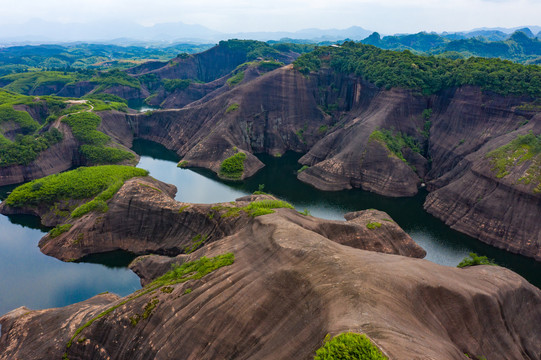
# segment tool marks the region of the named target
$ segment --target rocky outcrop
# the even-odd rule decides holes
[[[81,81],[74,84],[68,84],[60,90],[57,94],[58,96],[71,97],[81,97],[95,90],[99,86],[96,83],[88,81]]]
[[[268,152],[272,154],[281,154],[288,150],[305,151],[324,135],[318,129],[326,124],[324,113],[317,107],[317,103],[307,90],[315,86],[310,81],[289,67],[285,67],[263,75],[249,82],[232,88],[228,92],[202,103],[194,103],[187,107],[178,110],[156,111],[151,114],[130,116],[128,120],[133,126],[135,136],[158,142],[178,153],[189,166],[209,168],[218,174],[221,162],[235,153],[235,148],[246,153],[244,177],[249,177],[264,165],[252,153]],[[297,93],[297,97],[289,96]]]
[[[463,359],[465,355],[495,359],[540,359],[541,339],[533,334],[541,333],[541,291],[513,272],[496,266],[483,266],[461,269],[442,266],[420,259],[368,251],[337,243],[325,235],[340,233],[348,225],[366,228],[366,221],[382,220],[382,226],[368,231],[384,231],[388,235],[398,230],[384,227],[384,214],[373,212],[348,214],[349,221],[334,229],[335,222],[326,222],[285,209],[277,209],[276,213],[247,219],[245,223],[190,254],[176,257],[148,256],[136,260],[132,266],[142,277],[145,288],[122,299],[108,293],[64,308],[34,311],[22,307],[1,317],[0,359],[22,358],[27,359],[55,358],[84,359],[163,359],[178,358],[187,359],[246,358],[269,359],[310,359],[322,344],[325,335],[351,331],[365,333],[390,359]],[[204,256],[208,258],[227,253],[234,253],[234,264],[220,268],[201,278],[178,283],[157,285],[150,282],[173,264],[181,264]],[[143,189],[150,201],[146,206],[151,209],[163,204],[165,219],[171,219],[169,202],[164,194],[133,182],[122,190],[125,197],[129,192],[138,197]],[[144,214],[145,210],[135,201],[131,211]],[[184,226],[197,226],[189,215]],[[150,233],[143,221],[140,232]],[[364,242],[365,233],[359,232],[359,243]],[[111,201],[121,202],[118,195]]]
[[[448,225],[457,230],[479,239],[488,244],[541,261],[541,194],[533,191],[536,184],[519,181],[525,174],[527,168],[531,165],[531,161],[524,162],[521,166],[513,167],[508,175],[498,178],[491,161],[487,157],[487,153],[510,142],[520,134],[524,135],[530,131],[541,132],[541,116],[537,115],[528,125],[521,127],[518,131],[503,135],[489,141],[478,150],[466,156],[449,172],[429,184],[432,192],[428,195],[424,206],[428,212],[441,219]]]
[[[224,76],[235,70],[236,67],[248,61],[257,60],[248,53],[253,49],[249,45],[243,44],[243,41],[233,40],[228,41],[222,41],[218,45],[198,54],[190,55],[182,54],[168,62],[159,63],[143,64],[128,70],[128,73],[138,76],[149,74],[153,74],[162,79],[192,79],[201,81],[205,83],[211,82]],[[265,57],[271,57],[278,61],[288,64],[294,61],[300,54],[289,52],[277,52]]]
[[[232,154],[237,147],[248,155],[244,177],[254,174],[262,165],[251,153],[281,154],[288,150],[306,153],[299,162],[308,167],[298,175],[299,179],[323,190],[361,188],[388,196],[413,196],[424,181],[429,191],[436,192],[428,197],[426,209],[456,229],[500,247],[536,258],[539,250],[539,229],[535,218],[539,217],[538,196],[529,189],[522,194],[521,185],[515,180],[505,184],[495,177],[485,156],[489,150],[505,144],[505,135],[514,131],[523,134],[531,130],[539,135],[539,113],[523,110],[516,106],[529,99],[482,92],[479,88],[467,86],[428,96],[401,89],[383,90],[350,76],[338,75],[326,70],[306,77],[289,67],[284,67],[244,83],[208,99],[203,98],[180,110],[158,111],[149,116],[141,115],[129,118],[137,136],[158,142],[177,152],[189,166],[206,167],[218,173],[221,162]],[[417,144],[417,151],[408,147],[402,148],[402,160],[395,155],[384,141],[371,141],[371,134],[380,129],[386,129],[392,134],[406,137]],[[490,193],[495,185],[499,190],[491,202],[474,202]],[[470,186],[473,177],[479,178],[475,187]],[[511,211],[503,211],[509,203],[514,204]],[[508,199],[508,203],[498,202],[503,198]],[[478,170],[471,172],[474,162]],[[227,111],[235,103],[238,107]]]
[[[60,118],[49,126],[59,130],[63,136],[62,141],[40,152],[37,158],[28,165],[13,165],[0,168],[0,186],[22,183],[65,171],[74,167],[88,165],[93,165],[85,160],[81,155],[79,151],[80,143],[73,135],[69,126],[62,122]],[[133,138],[133,131],[129,123],[126,122],[126,114],[118,111],[104,111],[96,113],[102,118],[102,123],[99,125],[98,130],[104,132],[112,138],[105,146],[116,148],[130,152],[134,155],[133,159],[124,160],[118,164],[127,165],[134,165],[138,162],[139,156],[130,149]],[[29,107],[27,106],[18,106],[19,110],[28,111],[30,115],[38,121],[43,122],[48,113],[43,105]],[[11,130],[4,129],[8,135],[12,132],[16,133],[20,132],[20,128],[16,127]]]
[[[192,252],[201,246],[236,233],[253,222],[254,218],[246,211],[242,210],[253,201],[269,199],[276,200],[266,195],[241,198],[232,203],[214,204],[190,204],[178,202],[173,199],[176,188],[149,177],[129,179],[109,202],[107,213],[93,212],[76,219],[58,217],[60,207],[74,208],[77,204],[61,204],[56,207],[11,208],[0,203],[0,210],[3,214],[28,213],[40,216],[45,225],[52,226],[68,222],[73,225],[68,231],[56,237],[46,236],[38,243],[42,252],[62,260],[77,260],[91,254],[122,250],[138,254],[164,254],[170,256]],[[386,253],[417,257],[424,257],[427,253],[420,247],[384,213],[367,211],[352,215],[347,222],[324,220],[302,215],[291,209],[276,209],[275,211],[290,222],[340,243],[359,248]],[[367,224],[378,224],[374,228]]]
[[[76,164],[79,157],[78,150],[78,143],[71,133],[69,127],[65,124],[58,122],[54,126],[63,133],[63,140],[60,142],[43,151],[38,155],[37,159],[28,165],[11,165],[0,169],[0,186],[21,183],[68,170]]]

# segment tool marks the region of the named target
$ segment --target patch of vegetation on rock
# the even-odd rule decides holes
[[[228,79],[226,83],[231,87],[233,87],[239,84],[243,81],[244,77],[244,71],[240,71]]]
[[[369,138],[369,141],[378,141],[386,146],[389,151],[404,162],[407,162],[403,154],[403,149],[409,148],[418,153],[420,153],[420,148],[416,141],[411,137],[398,131],[394,132],[393,130],[383,129],[379,129],[372,132]]]
[[[208,238],[208,235],[204,235],[198,234],[193,238],[192,239],[192,244],[188,245],[184,250],[184,254],[189,254],[193,252],[199,248]]]
[[[61,234],[66,232],[70,230],[73,225],[71,224],[62,224],[64,225],[59,225],[49,231],[49,235],[52,239],[53,238],[60,236]]]
[[[182,90],[186,89],[190,85],[192,81],[188,79],[164,79],[163,81],[165,90],[168,92],[173,92],[177,90]]]
[[[226,109],[225,114],[229,113],[230,112],[235,111],[239,109],[239,104],[235,103],[232,104]]]
[[[78,217],[95,210],[107,211],[106,201],[113,197],[125,181],[133,177],[148,175],[148,171],[128,166],[107,165],[94,167],[83,167],[70,171],[45,177],[22,185],[13,190],[5,201],[7,205],[15,207],[34,206],[44,204],[53,205],[59,201],[73,199],[86,199],[94,197],[91,201],[81,205],[71,213],[71,217]]]
[[[378,228],[381,228],[382,224],[379,222],[370,222],[366,224],[366,227],[371,230]]]
[[[314,360],[351,360],[355,359],[370,360],[389,360],[364,334],[346,332],[332,338],[328,334],[325,339],[325,344],[317,350]]]
[[[92,318],[76,330],[74,334],[70,339],[66,345],[66,351],[63,355],[63,359],[69,359],[68,352],[73,344],[79,337],[83,330],[90,326],[99,319],[106,316],[115,310],[129,302],[157,290],[159,288],[189,281],[199,279],[222,267],[232,265],[234,262],[235,258],[233,253],[228,253],[210,258],[203,257],[194,261],[184,263],[181,265],[173,265],[171,270],[153,281],[142,289],[130,295],[120,302]],[[136,316],[129,319],[131,324],[136,324],[141,319]],[[150,302],[150,307],[149,317],[152,310],[157,306],[158,302]],[[154,298],[151,300],[158,300]]]
[[[220,170],[220,176],[231,179],[240,179],[244,171],[244,161],[246,158],[246,154],[241,152],[240,152],[226,159],[221,163]]]
[[[467,266],[486,265],[497,265],[493,260],[489,259],[485,256],[479,256],[475,253],[471,252],[468,257],[464,258],[457,266],[458,268],[469,267]]]
[[[273,209],[282,208],[286,208],[295,209],[292,205],[286,202],[281,200],[266,199],[252,202],[244,207],[228,206],[213,206],[211,210],[220,211],[226,210],[220,217],[232,217],[239,216],[242,211],[252,217],[275,213]]]
[[[88,163],[97,165],[100,164],[112,164],[127,160],[132,160],[136,157],[131,153],[125,150],[104,146],[110,141],[110,137],[99,131],[97,129],[101,122],[101,118],[93,113],[87,112],[82,112],[66,116],[63,120],[70,127],[75,138],[81,142],[80,152]]]
[[[511,172],[513,168],[522,164],[527,161],[531,161],[531,164],[526,171],[524,175],[518,180],[526,184],[533,183],[534,187],[533,192],[537,193],[541,192],[541,134],[536,136],[531,131],[525,135],[519,135],[510,143],[488,153],[486,158],[490,159],[497,178],[502,178],[506,176]]]

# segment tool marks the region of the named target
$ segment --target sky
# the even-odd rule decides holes
[[[351,26],[358,26],[384,34],[405,33],[414,33],[420,31],[460,31],[483,27],[513,27],[525,25],[541,25],[541,0],[331,0],[189,0],[15,0],[0,0],[0,24],[24,23],[32,19],[40,18],[44,20],[67,23],[85,23],[99,21],[133,22],[147,26],[159,23],[180,21],[189,24],[198,24],[223,32],[284,31],[294,31],[306,28],[317,28],[326,29],[333,28],[344,29]]]

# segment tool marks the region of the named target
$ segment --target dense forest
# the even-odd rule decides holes
[[[503,94],[526,95],[534,97],[541,97],[541,67],[534,65],[523,65],[495,58],[485,58],[473,57],[466,59],[450,59],[441,57],[416,55],[407,50],[400,52],[380,49],[374,46],[350,42],[346,42],[339,46],[319,47],[312,52],[303,55],[294,62],[294,66],[300,71],[306,74],[326,66],[338,72],[355,74],[378,86],[387,88],[400,87],[419,90],[426,94],[432,94],[447,88],[468,85],[480,86],[483,90]]]

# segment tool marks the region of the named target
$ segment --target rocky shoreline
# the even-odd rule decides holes
[[[57,248],[53,255],[62,258],[123,248],[147,254],[134,260],[131,267],[141,278],[143,289],[122,299],[112,294],[102,294],[80,303],[61,308],[35,311],[21,307],[1,317],[0,359],[26,358],[109,359],[159,359],[182,358],[191,359],[246,358],[270,359],[311,358],[327,333],[335,335],[347,331],[364,333],[391,359],[463,359],[465,353],[492,359],[539,359],[541,340],[531,335],[541,332],[541,291],[510,270],[496,266],[479,266],[461,269],[442,266],[420,259],[425,252],[384,213],[370,210],[347,214],[345,222],[323,220],[285,208],[274,208],[275,212],[253,217],[254,203],[278,200],[267,195],[248,196],[231,203],[204,205],[180,203],[173,200],[174,187],[147,177],[129,179],[108,203],[107,213],[89,213],[76,220],[70,230],[52,240],[48,235],[41,242],[42,250]],[[206,267],[199,267],[174,281],[161,277],[173,265],[183,267],[216,261],[225,257],[232,259],[200,277],[195,276]]]

